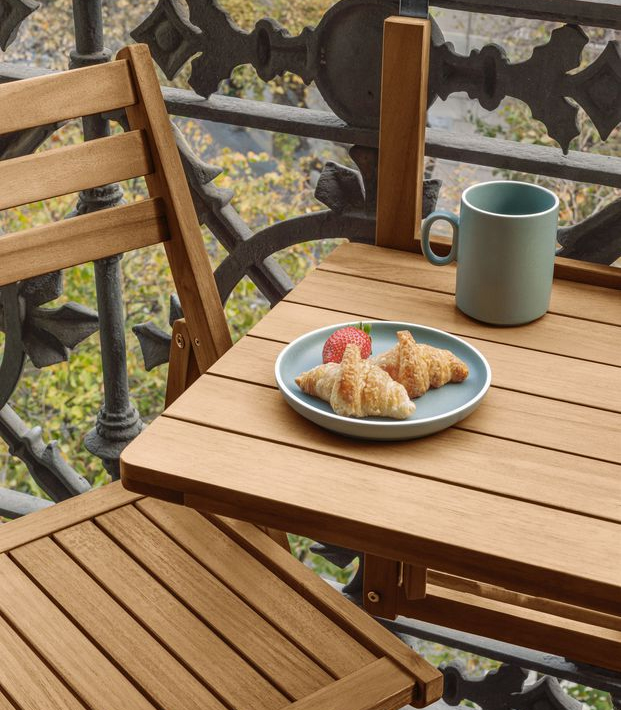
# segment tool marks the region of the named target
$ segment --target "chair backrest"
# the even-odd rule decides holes
[[[65,120],[125,108],[130,130],[123,134],[91,140],[84,143],[0,162],[0,210],[140,176],[145,177],[150,198],[143,201],[79,216],[42,226],[0,236],[0,286],[38,275],[158,243],[164,242],[173,277],[185,316],[198,366],[203,372],[231,346],[231,340],[156,74],[146,45],[133,45],[120,50],[114,62],[0,85],[0,135]]]

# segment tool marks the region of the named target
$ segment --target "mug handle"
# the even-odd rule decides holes
[[[430,263],[437,266],[442,266],[447,265],[456,260],[458,243],[459,227],[459,218],[455,215],[449,212],[443,211],[435,211],[428,216],[423,222],[421,236],[421,244],[423,253]],[[433,224],[439,220],[445,220],[451,225],[453,234],[453,240],[449,254],[445,257],[441,257],[437,255],[432,251],[430,243],[430,231]]]

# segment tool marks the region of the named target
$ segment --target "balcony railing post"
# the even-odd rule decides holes
[[[119,475],[119,457],[122,450],[143,428],[139,413],[130,401],[126,357],[125,323],[122,292],[120,255],[95,262],[95,276],[100,329],[101,352],[104,388],[104,403],[97,415],[96,426],[86,435],[85,444],[90,451],[101,459],[107,471],[116,479]],[[70,69],[111,61],[111,51],[103,46],[103,22],[101,0],[73,0],[73,7],[76,47],[70,54]],[[123,202],[123,191],[117,183],[81,192],[77,204],[77,213],[87,213],[115,206]],[[110,135],[109,122],[99,116],[91,116],[82,118],[85,141]]]

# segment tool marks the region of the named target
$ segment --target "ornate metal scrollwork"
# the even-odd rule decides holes
[[[445,687],[443,699],[448,705],[455,706],[465,699],[475,703],[486,710],[581,710],[581,703],[564,692],[557,679],[549,676],[542,677],[533,684],[525,684],[529,675],[528,671],[512,664],[503,664],[498,669],[489,671],[480,677],[474,677],[467,673],[464,662],[457,660],[440,666],[445,678]]]
[[[40,6],[40,3],[33,0],[0,0],[0,47],[4,52],[14,40],[21,24],[26,18]]]
[[[558,234],[557,239],[561,247],[559,256],[608,265],[612,263],[621,256],[621,198],[576,225],[560,228]]]
[[[44,304],[57,298],[62,292],[62,275],[58,272],[0,288],[0,328],[5,334],[4,350],[0,367],[0,435],[8,444],[10,453],[24,462],[33,478],[54,501],[62,500],[90,489],[89,484],[63,459],[56,442],[44,443],[40,427],[29,428],[6,403],[17,386],[27,355],[36,367],[45,367],[68,359],[68,351],[97,330],[98,326],[97,313],[72,301],[57,308],[41,308]],[[14,516],[33,509],[22,495],[4,497],[3,509],[6,515],[13,511]]]
[[[565,693],[560,685],[558,680],[549,676],[544,676],[533,685],[523,689],[521,693],[514,693],[511,697],[511,707],[515,710],[581,710],[582,705],[579,701]]]
[[[0,488],[0,516],[12,519],[17,518],[53,505],[51,501],[7,488]]]
[[[557,141],[566,153],[572,139],[580,134],[577,118],[579,109],[567,99],[572,98],[582,106],[589,115],[604,140],[621,120],[621,42],[610,42],[595,62],[579,73],[568,73],[580,66],[583,51],[589,40],[583,30],[576,26],[566,25],[553,31],[547,44],[536,47],[528,60],[514,64],[510,63],[504,50],[496,45],[488,45],[479,50],[473,50],[468,57],[456,54],[451,43],[434,46],[431,65],[430,82],[435,92],[444,100],[454,91],[466,91],[470,98],[477,99],[486,110],[495,110],[506,95],[518,98],[529,106],[533,116],[545,125],[549,135]]]
[[[444,676],[444,690],[443,699],[448,705],[455,706],[459,705],[462,700],[470,700],[486,710],[513,710],[512,700],[516,693],[520,693],[529,673],[518,667],[506,664],[501,666],[497,669],[487,672],[483,677],[474,677],[467,673],[465,664],[460,659],[440,666]]]
[[[132,34],[133,39],[148,44],[157,62],[170,79],[193,54],[201,52],[192,62],[190,85],[200,95],[207,96],[216,91],[220,82],[228,77],[236,66],[249,63],[254,66],[260,78],[267,81],[287,70],[298,74],[305,83],[315,82],[324,99],[336,114],[350,124],[365,127],[377,127],[379,120],[380,61],[384,18],[398,12],[398,0],[342,0],[328,10],[316,28],[305,28],[299,36],[293,36],[275,20],[267,18],[261,19],[250,33],[239,28],[215,0],[189,0],[189,18],[178,0],[160,0],[152,13]],[[174,33],[185,48],[185,57],[176,49],[172,52],[165,47]],[[434,23],[434,38],[439,44],[443,37]]]
[[[169,358],[171,339],[171,335],[160,329],[152,321],[132,327],[132,330],[138,339],[141,349],[146,370],[148,371],[162,364],[168,362]],[[183,317],[179,300],[175,293],[170,296],[169,324],[172,328],[174,321]]]
[[[59,297],[62,292],[62,275],[58,272],[46,275],[0,288],[0,328],[5,334],[5,348],[0,370],[0,407],[6,404],[18,381],[27,354],[38,369],[67,360],[69,350],[98,330],[97,313],[72,301],[56,308],[42,308],[42,305]]]
[[[323,97],[336,114],[353,126],[378,128],[382,25],[385,18],[398,10],[394,0],[342,0],[328,10],[315,29],[305,28],[299,36],[293,37],[276,21],[264,17],[249,34],[237,26],[215,0],[188,0],[189,18],[179,0],[161,0],[153,12],[131,35],[137,40],[147,42],[160,65],[170,79],[194,53],[201,52],[192,62],[190,85],[200,95],[209,96],[236,66],[248,63],[253,65],[262,79],[268,80],[285,71],[296,72],[307,84],[314,80]],[[429,105],[439,96],[445,100],[451,93],[464,91],[488,110],[496,109],[507,95],[528,103],[534,118],[543,122],[549,133],[567,153],[571,139],[579,135],[577,108],[567,99],[572,98],[588,113],[604,140],[621,120],[621,42],[610,42],[595,62],[578,73],[569,73],[579,66],[588,37],[578,26],[567,25],[553,31],[547,44],[536,47],[528,60],[511,64],[501,46],[489,45],[466,56],[457,54],[434,22],[430,75]]]
[[[63,458],[56,442],[45,443],[42,437],[41,428],[37,426],[30,428],[8,404],[0,409],[0,435],[8,444],[10,453],[24,462],[33,478],[42,489],[48,494],[53,501],[63,500],[91,489],[89,483],[72,468]]]

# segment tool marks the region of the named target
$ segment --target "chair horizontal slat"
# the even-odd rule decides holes
[[[17,710],[17,709],[14,705],[10,703],[9,699],[0,690],[0,710]]]
[[[121,60],[112,63],[79,69],[72,72],[59,74],[55,73],[0,86],[0,135],[37,126],[125,107],[136,103],[136,96],[127,61]]]
[[[14,548],[84,521],[94,516],[135,501],[141,497],[124,489],[119,481],[71,498],[45,509],[11,521],[11,524],[4,524],[0,526],[0,553],[5,552]]]
[[[0,556],[0,613],[46,665],[92,710],[154,710],[155,706],[137,689],[118,667],[107,658],[56,605],[6,554]]]
[[[412,699],[414,681],[408,674],[387,658],[381,658],[329,686],[291,705],[289,710],[323,710],[329,707],[346,707],[351,710],[398,710]]]
[[[291,698],[297,700],[329,684],[332,678],[274,627],[164,533],[134,507],[126,507],[100,516],[95,520],[100,527],[154,576],[162,582],[196,614],[209,622],[213,629],[231,645],[276,686]]]
[[[0,685],[13,697],[19,699],[21,708],[44,708],[48,710],[86,710],[84,706],[42,660],[7,623],[4,619],[0,617],[0,668]],[[0,690],[0,710],[15,710],[15,706],[9,703]]]
[[[222,580],[244,600],[284,634],[290,638],[310,656],[320,662],[338,679],[375,660],[374,655],[351,637],[310,603],[303,599],[276,575],[265,569],[262,564],[196,511],[149,498],[145,504],[136,506],[157,525],[186,549],[208,569]],[[244,574],[230,574],[231,565],[235,570],[244,570]]]
[[[3,161],[0,173],[0,210],[38,201],[148,174],[152,171],[152,164],[145,136],[140,130],[90,141],[75,145]]]
[[[0,286],[27,278],[159,243],[169,238],[163,203],[160,198],[151,198],[141,202],[117,207],[14,233],[0,237],[0,262],[2,266],[0,277]]]
[[[273,710],[287,704],[285,697],[206,624],[200,622],[185,604],[141,566],[90,520],[59,532],[54,540],[89,573],[110,595],[129,609],[134,617],[170,650],[230,707],[258,710]]]
[[[11,556],[20,566],[99,648],[131,678],[145,694],[149,695],[157,706],[172,710],[228,710],[225,706],[130,614],[48,537],[11,551]]]

